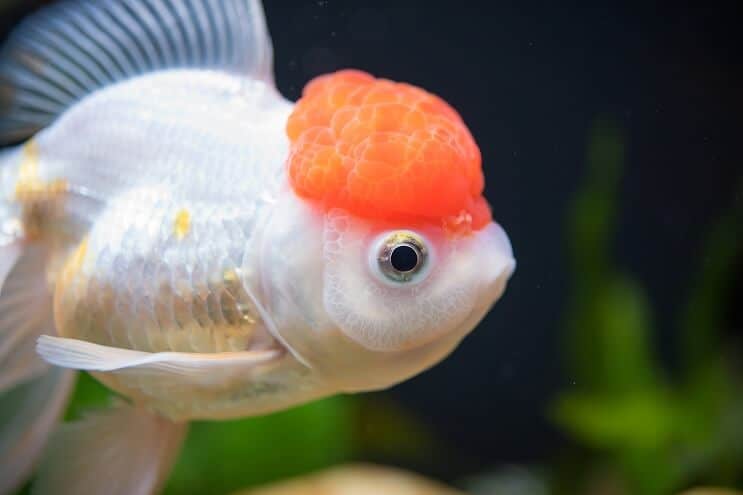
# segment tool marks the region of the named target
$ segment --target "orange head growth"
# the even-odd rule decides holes
[[[340,207],[358,216],[391,220],[413,220],[441,221],[452,231],[478,230],[491,220],[490,210],[482,194],[484,183],[479,149],[458,113],[440,98],[414,86],[375,78],[361,71],[344,70],[316,78],[308,84],[288,121],[286,130],[292,144],[288,164],[288,179],[297,194],[320,202],[328,207]]]

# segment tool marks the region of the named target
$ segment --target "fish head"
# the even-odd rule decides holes
[[[418,373],[444,358],[478,323],[502,294],[516,264],[506,232],[494,221],[482,195],[483,183],[479,151],[458,114],[439,98],[413,86],[377,79],[358,71],[343,71],[311,81],[290,118],[286,129],[292,144],[286,170],[286,183],[273,210],[264,238],[261,261],[263,294],[280,342],[341,391],[382,389]]]

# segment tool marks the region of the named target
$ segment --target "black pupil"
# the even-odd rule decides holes
[[[408,245],[402,244],[394,248],[390,257],[391,264],[394,269],[400,272],[408,272],[416,268],[418,264],[418,253],[414,248]]]

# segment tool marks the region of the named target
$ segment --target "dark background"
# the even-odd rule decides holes
[[[560,341],[570,277],[567,267],[565,216],[585,170],[587,137],[595,120],[606,116],[618,122],[626,138],[627,151],[614,253],[620,268],[637,277],[647,289],[656,317],[655,346],[672,373],[678,311],[684,303],[709,225],[731,204],[742,169],[741,134],[743,110],[739,14],[724,5],[695,8],[684,6],[605,4],[588,8],[546,6],[540,2],[370,2],[318,1],[266,2],[266,14],[274,45],[276,79],[280,90],[294,100],[311,77],[348,66],[365,70],[377,76],[409,82],[439,94],[459,110],[481,147],[487,184],[486,190],[495,218],[510,235],[519,265],[506,294],[479,328],[443,364],[387,392],[413,411],[467,462],[452,462],[440,476],[457,477],[505,462],[531,462],[555,455],[563,440],[543,414],[559,387],[571,383],[571,377],[561,371]],[[42,1],[31,1],[3,10],[0,28],[2,34]],[[730,298],[731,319],[740,321],[735,300]]]
[[[709,225],[729,207],[743,167],[741,140],[743,108],[739,17],[731,7],[714,7],[602,5],[587,8],[504,2],[376,2],[366,8],[331,1],[265,5],[275,49],[275,70],[279,88],[286,96],[297,99],[304,83],[313,76],[344,67],[360,68],[382,77],[410,82],[439,94],[459,110],[481,147],[489,200],[496,220],[508,230],[519,266],[504,297],[485,320],[451,357],[422,375],[389,392],[416,411],[453,445],[465,451],[482,468],[502,462],[529,462],[554,454],[561,440],[543,414],[559,385],[571,382],[561,371],[560,340],[569,281],[564,250],[566,211],[583,175],[588,132],[595,119],[607,115],[620,123],[628,144],[615,253],[619,265],[646,285],[657,319],[656,345],[671,370],[674,364],[673,345],[677,327],[674,317],[684,303]]]
[[[410,82],[439,94],[460,111],[482,149],[487,194],[496,220],[508,230],[519,266],[504,297],[476,330],[447,361],[389,392],[415,410],[452,445],[467,454],[467,469],[476,471],[502,462],[532,462],[554,454],[561,440],[543,414],[558,387],[571,381],[561,370],[559,330],[563,327],[568,277],[564,248],[567,207],[583,174],[588,132],[595,119],[607,115],[620,123],[628,144],[615,253],[620,267],[637,276],[647,289],[658,320],[657,348],[672,370],[674,362],[672,350],[677,327],[674,318],[686,298],[707,228],[729,206],[743,166],[741,139],[743,109],[739,18],[732,8],[603,5],[586,8],[503,2],[370,2],[366,8],[330,1],[287,6],[267,3],[266,12],[275,47],[275,69],[279,88],[287,97],[298,98],[303,84],[313,76],[345,67],[360,68],[382,77]]]

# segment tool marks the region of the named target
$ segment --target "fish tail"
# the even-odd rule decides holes
[[[0,202],[0,494],[11,493],[30,476],[51,432],[65,408],[75,374],[71,371],[51,367],[38,357],[35,351],[36,340],[42,334],[54,332],[51,292],[46,277],[46,247],[38,243],[27,242],[20,234],[14,221],[16,212],[10,203]]]
[[[75,494],[98,495],[147,495],[158,492],[162,487],[175,461],[187,431],[187,423],[173,422],[142,407],[121,403],[114,407],[91,413],[81,420],[63,424],[52,436],[39,469],[32,492],[37,495],[71,495]]]
[[[14,493],[31,475],[46,445],[50,434],[57,424],[60,416],[65,408],[74,384],[75,372],[58,368],[51,368],[33,379],[24,382],[0,395],[0,415],[2,419],[0,426],[0,494]]]

